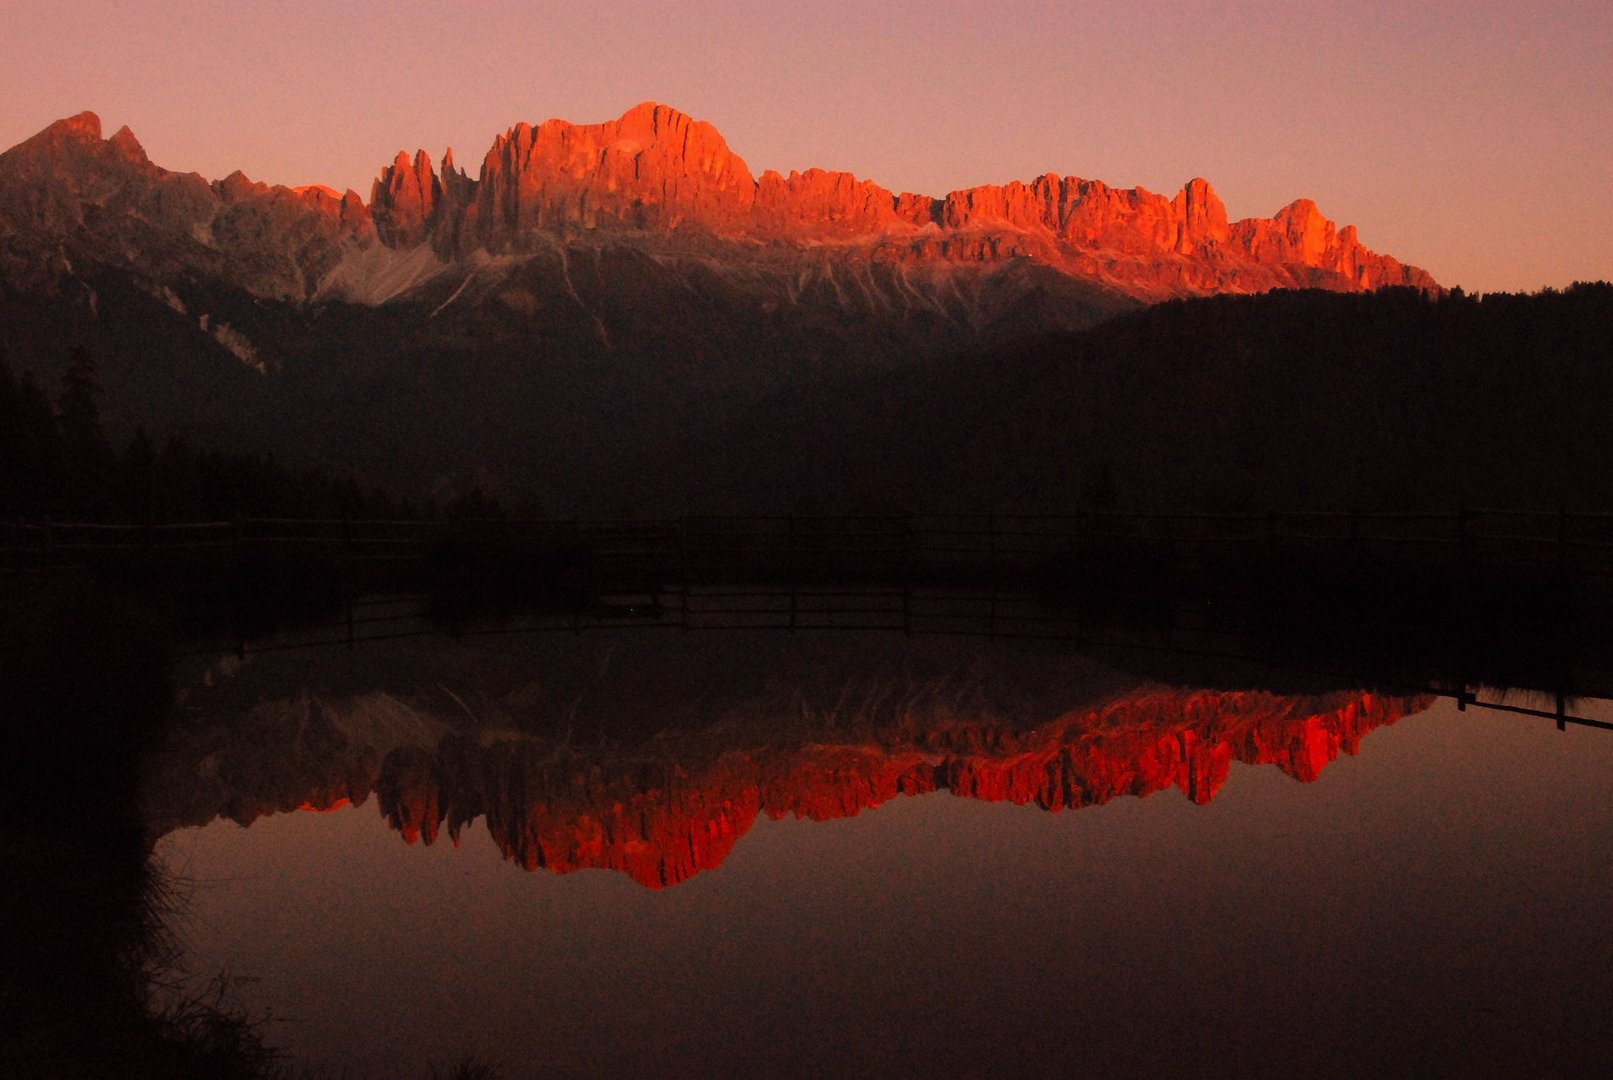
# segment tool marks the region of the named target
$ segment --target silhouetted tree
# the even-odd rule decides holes
[[[80,514],[101,515],[109,512],[114,480],[113,471],[114,456],[101,425],[100,400],[103,393],[95,360],[86,348],[76,347],[63,376],[56,409],[62,444],[65,487],[61,494],[63,507]]]
[[[15,380],[7,370],[0,377],[0,501],[0,508],[9,515],[37,516],[54,509],[54,499],[60,495],[62,483],[62,448],[55,416],[48,400],[30,372]]]
[[[138,426],[123,452],[119,464],[120,484],[124,517],[140,521],[154,521],[156,516],[157,451],[144,427]]]

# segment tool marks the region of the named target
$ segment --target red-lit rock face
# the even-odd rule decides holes
[[[221,277],[258,294],[302,298],[328,294],[375,304],[420,278],[376,258],[374,249],[403,253],[430,245],[417,274],[478,255],[533,255],[572,245],[619,244],[736,266],[767,260],[782,283],[835,263],[891,265],[885,307],[915,288],[902,271],[911,266],[964,279],[1026,262],[1135,299],[1313,286],[1349,290],[1395,285],[1437,288],[1428,273],[1362,247],[1352,227],[1338,228],[1305,199],[1266,219],[1229,220],[1209,182],[1195,178],[1173,197],[1057,174],[955,191],[942,198],[890,191],[853,175],[816,169],[755,177],[714,128],[663,105],[646,103],[605,124],[520,123],[495,139],[473,180],[445,154],[439,172],[425,151],[400,155],[375,180],[369,202],[316,185],[292,189],[254,183],[238,172],[214,183],[154,166],[127,127],[102,141],[100,120],[89,112],[64,120],[0,156],[0,239],[17,232],[38,239],[80,235],[85,256],[118,256],[160,279],[168,270]],[[47,268],[0,265],[13,279],[58,273]]]
[[[613,122],[581,126],[554,119],[535,127],[522,123],[496,139],[484,159],[473,206],[476,227],[465,231],[493,249],[517,248],[535,231],[561,232],[569,228],[593,229],[603,223],[653,231],[671,231],[690,221],[719,234],[726,224],[742,221],[755,199],[755,183],[745,163],[730,152],[717,130],[666,107],[645,102]]]
[[[1312,781],[1341,753],[1355,753],[1365,733],[1401,717],[1421,703],[1356,695],[1295,699],[1267,694],[1162,693],[1114,702],[1100,710],[1021,733],[968,727],[946,728],[886,743],[800,746],[725,752],[703,763],[676,761],[538,763],[542,749],[499,747],[463,758],[444,746],[436,781],[419,783],[400,802],[391,802],[383,779],[382,811],[404,835],[430,837],[432,812],[447,822],[456,840],[464,824],[485,813],[488,831],[505,855],[530,869],[614,868],[653,888],[671,885],[719,865],[760,813],[823,821],[853,816],[899,796],[946,790],[958,796],[1060,811],[1177,788],[1196,803],[1208,803],[1226,780],[1233,761],[1276,766],[1300,781]]]
[[[404,152],[399,153],[394,164],[384,169],[372,188],[371,203],[377,208],[374,217],[377,231],[384,241],[394,247],[414,246],[425,238],[427,221],[432,218],[442,197],[442,188],[428,158],[422,150],[416,154],[412,164]]]
[[[665,733],[648,742],[586,751],[541,738],[505,738],[482,744],[460,733],[395,746],[383,752],[330,738],[317,714],[300,722],[299,742],[282,751],[322,777],[311,783],[286,777],[287,790],[273,798],[228,796],[215,810],[244,823],[276,810],[329,809],[375,796],[382,815],[409,842],[433,843],[444,828],[455,841],[479,817],[504,855],[530,870],[612,869],[657,889],[719,866],[760,815],[824,821],[852,816],[901,796],[946,790],[957,796],[1062,811],[1175,788],[1197,803],[1209,803],[1227,779],[1233,762],[1274,766],[1300,781],[1311,782],[1341,754],[1355,754],[1365,734],[1426,707],[1428,701],[1353,693],[1290,697],[1261,693],[1157,690],[1122,695],[1093,708],[1026,728],[995,720],[905,718],[901,723],[768,737],[765,723],[755,731]],[[256,761],[248,767],[253,774],[286,773],[284,765]],[[191,820],[211,817],[198,806]]]
[[[885,261],[964,262],[1032,258],[1146,299],[1183,294],[1314,285],[1348,290],[1394,284],[1436,288],[1428,273],[1363,249],[1351,227],[1339,230],[1303,199],[1270,218],[1229,223],[1224,206],[1206,180],[1193,179],[1173,198],[1052,173],[1033,180],[959,190],[940,199],[892,192],[849,174],[821,171],[766,173],[757,181],[712,126],[648,102],[612,122],[585,126],[552,120],[535,127],[523,123],[496,138],[475,182],[459,174],[453,183],[439,185],[424,154],[400,157],[377,180],[371,205],[385,242],[410,246],[429,234],[439,255],[458,258],[479,249],[515,253],[595,230],[696,236],[774,245],[850,243],[874,246]],[[449,189],[453,197],[434,200],[430,192]]]

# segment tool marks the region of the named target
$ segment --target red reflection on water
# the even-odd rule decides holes
[[[532,741],[504,741],[486,747],[452,736],[434,750],[407,746],[389,753],[375,785],[381,812],[408,842],[434,842],[443,824],[456,843],[465,826],[480,816],[504,856],[527,868],[563,873],[590,868],[614,869],[653,889],[673,885],[721,864],[759,815],[827,820],[852,816],[902,795],[944,790],[973,799],[1065,810],[1176,788],[1197,804],[1208,803],[1225,783],[1233,761],[1274,766],[1304,783],[1315,780],[1341,753],[1354,754],[1366,733],[1427,707],[1426,699],[1386,698],[1364,693],[1288,698],[1259,692],[1158,691],[1123,698],[1097,709],[1026,730],[971,723],[907,721],[893,729],[858,732],[855,738],[729,748],[702,738],[584,753]]]
[[[305,811],[317,813],[327,813],[346,808],[353,804],[348,796],[340,796],[327,800],[305,801],[296,808],[299,811]]]
[[[410,843],[434,843],[445,828],[453,842],[479,817],[504,857],[526,868],[563,873],[590,868],[613,869],[650,888],[663,888],[719,866],[761,815],[824,821],[852,816],[898,797],[945,790],[969,799],[1036,806],[1055,812],[1176,788],[1197,804],[1209,803],[1227,780],[1233,762],[1274,766],[1301,782],[1314,781],[1340,754],[1354,754],[1366,733],[1427,707],[1431,700],[1346,692],[1310,696],[1157,688],[1127,692],[1041,723],[1021,722],[987,708],[913,707],[797,722],[743,719],[708,729],[673,731],[585,748],[563,738],[505,734],[482,742],[445,724],[421,727],[385,742],[342,734],[314,714],[288,710],[279,736],[259,734],[226,749],[227,769],[176,756],[170,781],[154,787],[172,801],[154,810],[153,835],[223,815],[246,825],[264,815],[295,810],[326,812],[361,804],[374,794],[384,819]]]

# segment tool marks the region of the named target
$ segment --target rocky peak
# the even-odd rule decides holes
[[[5,167],[2,171],[16,177],[28,177],[31,183],[54,183],[75,190],[97,181],[96,176],[111,166],[124,164],[124,156],[101,138],[102,124],[96,113],[88,111],[57,121],[23,142],[0,155]]]
[[[335,219],[345,232],[361,232],[370,220],[369,209],[362,197],[356,192],[350,189],[343,194],[325,185],[303,185],[290,190],[303,203],[328,218]]]
[[[213,184],[213,190],[227,202],[238,202],[267,191],[267,185],[252,181],[242,170],[235,170],[225,178]]]
[[[352,189],[348,189],[342,196],[338,216],[343,225],[355,232],[362,232],[372,220],[368,206],[360,195]]]
[[[412,247],[425,239],[443,192],[429,157],[423,150],[417,150],[412,162],[406,152],[400,150],[391,166],[384,169],[372,188],[371,209],[378,233],[383,241],[393,247]]]
[[[452,185],[469,183],[467,175],[463,169],[456,167],[452,147],[445,149],[441,162],[442,176],[442,181],[445,191]]]
[[[1301,197],[1281,209],[1271,219],[1245,219],[1231,226],[1230,242],[1243,255],[1261,264],[1294,268],[1295,284],[1364,289],[1395,285],[1437,290],[1438,284],[1425,270],[1405,265],[1388,256],[1372,252],[1359,243],[1357,231],[1352,225],[1341,229],[1323,215],[1312,200]]]
[[[464,232],[465,242],[498,250],[518,250],[530,244],[533,232],[570,233],[603,228],[668,231],[689,227],[725,233],[739,228],[755,197],[756,184],[745,162],[731,152],[715,128],[668,107],[647,101],[610,122],[582,125],[552,119],[535,127],[523,122],[497,138],[483,161],[472,218]]]
[[[1176,249],[1179,254],[1190,255],[1208,245],[1224,243],[1229,238],[1229,222],[1225,207],[1208,181],[1202,178],[1195,178],[1187,183],[1172,201],[1173,215],[1179,225],[1179,234]]]
[[[909,207],[911,217],[902,216],[897,198],[889,191],[870,181],[859,180],[851,173],[811,169],[804,172],[791,171],[788,177],[769,169],[757,182],[751,230],[766,236],[806,239],[849,238],[874,234],[900,226],[915,224],[920,212],[916,204]],[[921,215],[928,220],[928,199]]]
[[[149,160],[142,146],[129,127],[125,124],[108,140],[109,144],[131,162],[141,165],[149,164]]]
[[[1318,266],[1336,238],[1335,224],[1327,219],[1312,200],[1301,197],[1283,208],[1272,219],[1291,258],[1305,265]]]
[[[80,142],[97,141],[102,140],[102,125],[99,116],[91,111],[85,111],[73,116],[59,120],[50,125],[34,138],[52,141],[71,140]]]

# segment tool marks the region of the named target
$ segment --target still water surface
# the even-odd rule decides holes
[[[1301,699],[1182,691],[1060,661],[968,657],[956,650],[900,663],[904,706],[849,708],[828,726],[819,703],[836,683],[832,658],[811,657],[808,675],[726,696],[698,679],[717,723],[693,739],[684,705],[678,730],[594,735],[580,700],[555,688],[588,664],[552,654],[478,689],[412,669],[410,691],[307,664],[288,687],[271,680],[220,704],[237,672],[211,672],[190,700],[201,746],[158,779],[211,778],[214,795],[175,797],[154,857],[190,885],[179,929],[190,971],[241,975],[240,1003],[275,1017],[268,1036],[301,1061],[366,1076],[405,1076],[471,1052],[515,1075],[1576,1075],[1613,1049],[1613,735],[1416,699],[1395,702],[1348,692]],[[619,659],[589,674],[592,694],[641,711],[667,666],[689,673],[690,656]],[[287,773],[273,798],[230,795],[218,778],[248,759]],[[564,735],[510,734],[509,718],[539,700],[566,700]],[[452,754],[439,742],[450,706],[422,704],[432,681],[468,716]],[[1001,684],[1019,677],[1047,686],[1066,676],[1086,689],[1013,696]],[[929,696],[912,687],[963,663],[972,674]],[[410,739],[439,747],[422,766],[385,749]],[[295,718],[300,735],[276,746],[267,714]],[[363,725],[389,732],[368,757],[353,750]],[[772,705],[765,738],[737,722]],[[250,756],[221,732],[254,724]],[[526,740],[538,756],[513,761],[498,748]],[[465,808],[486,812],[449,838],[449,827]],[[638,844],[684,846],[646,862]],[[1036,710],[1016,727],[1002,710]]]

